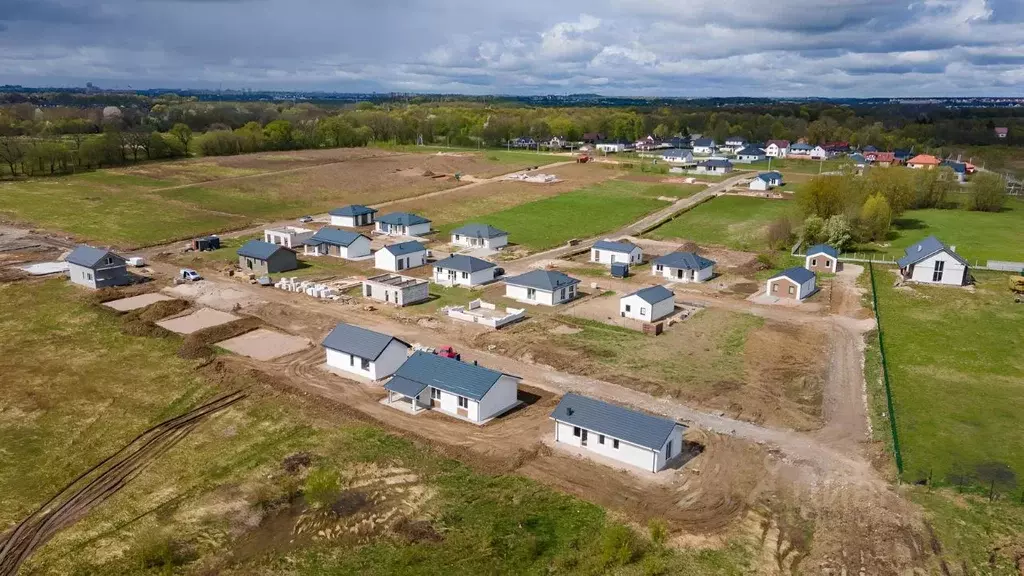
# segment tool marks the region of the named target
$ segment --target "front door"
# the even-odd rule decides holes
[[[452,282],[453,283],[456,281],[457,277],[457,271],[453,270],[448,270],[447,273],[448,281]]]
[[[396,261],[398,271],[405,269],[405,260],[399,257]]]
[[[588,431],[584,429],[581,432],[581,446],[587,446],[588,442]]]
[[[679,279],[683,279],[684,277],[684,270],[682,269],[677,269],[677,278]]]

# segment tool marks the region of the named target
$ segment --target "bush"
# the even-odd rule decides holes
[[[658,545],[664,545],[668,536],[668,527],[664,520],[654,518],[648,524],[648,529],[652,542]]]
[[[303,491],[306,503],[310,506],[318,509],[327,508],[333,505],[340,493],[340,481],[336,472],[324,467],[318,467],[309,473],[304,484]]]
[[[163,568],[173,568],[182,566],[196,559],[196,555],[190,546],[177,540],[167,533],[156,533],[142,540],[137,546],[135,556],[139,565],[144,569]]]
[[[770,248],[775,249],[785,247],[789,243],[793,236],[792,226],[789,219],[785,217],[781,217],[770,223],[767,229],[766,236],[766,242]]]
[[[977,173],[970,184],[969,209],[975,211],[998,212],[1004,207],[1006,199],[1006,186],[1002,177],[994,173]]]
[[[626,526],[615,524],[607,527],[602,531],[600,557],[602,565],[606,567],[627,565],[637,560],[642,553],[640,544],[635,534]]]
[[[769,270],[777,267],[777,259],[775,253],[771,252],[762,252],[757,255],[756,261],[760,270]]]

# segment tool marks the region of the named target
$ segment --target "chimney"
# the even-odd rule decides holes
[[[478,364],[477,360],[474,360],[473,363],[474,366],[477,366]]]

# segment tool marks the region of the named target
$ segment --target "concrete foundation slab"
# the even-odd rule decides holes
[[[31,275],[47,275],[67,272],[69,269],[69,264],[65,262],[43,262],[17,267]]]
[[[174,300],[170,297],[159,293],[149,293],[122,299],[105,302],[104,306],[120,311],[129,311],[145,307],[160,301]]]
[[[261,328],[236,337],[217,343],[218,346],[237,354],[263,361],[268,361],[307,349],[310,345],[310,341],[303,338]]]
[[[189,334],[207,328],[227,323],[240,318],[234,315],[209,308],[202,308],[190,314],[183,316],[157,322],[158,325],[168,330],[181,334]]]

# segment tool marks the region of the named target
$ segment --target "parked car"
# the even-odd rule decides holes
[[[298,219],[299,222],[304,223],[308,223],[313,221],[312,217],[308,215],[307,215]]]
[[[180,270],[179,274],[182,279],[192,282],[197,281],[202,279],[201,275],[195,270],[186,268]]]

